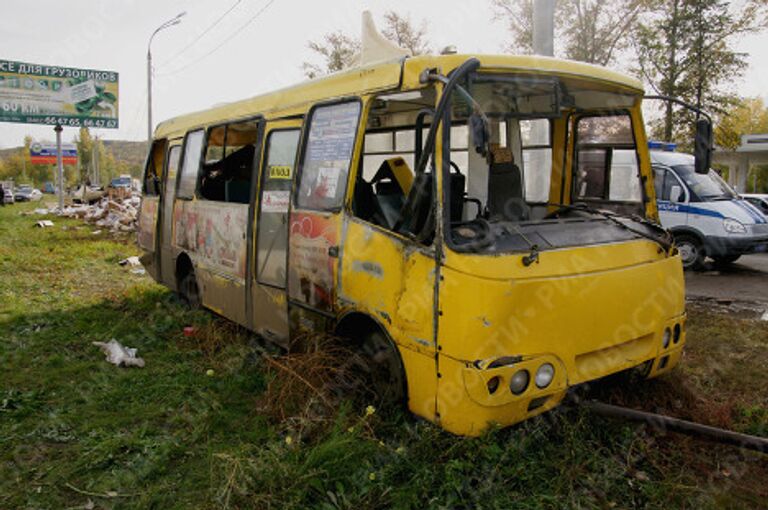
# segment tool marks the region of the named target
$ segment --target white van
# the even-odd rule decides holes
[[[708,174],[697,174],[694,169],[694,157],[687,154],[672,152],[674,146],[651,142],[651,160],[655,175],[657,203],[662,225],[672,232],[686,269],[702,267],[706,257],[712,258],[717,265],[724,265],[736,261],[742,254],[768,252],[768,218],[752,204],[742,198],[721,178],[711,169]]]

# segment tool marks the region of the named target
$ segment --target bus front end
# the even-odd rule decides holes
[[[505,427],[555,407],[571,387],[635,368],[650,378],[669,371],[679,362],[685,342],[684,277],[680,258],[668,232],[658,225],[653,179],[641,112],[642,90],[628,79],[610,81],[601,68],[563,66],[544,72],[523,72],[497,69],[485,62],[459,68],[445,84],[443,110],[439,104],[435,115],[448,127],[436,135],[442,186],[442,236],[436,310],[438,368],[436,418],[450,432],[477,436],[493,422]],[[467,160],[461,160],[455,146],[462,137],[459,127],[467,132]]]

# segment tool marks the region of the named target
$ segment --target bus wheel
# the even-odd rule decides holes
[[[368,386],[367,393],[372,393],[376,400],[378,405],[386,409],[394,409],[404,404],[405,398],[405,380],[404,369],[397,349],[381,331],[373,331],[365,336],[362,342],[361,349],[364,378]]]
[[[742,255],[727,255],[729,256],[713,257],[714,265],[719,268],[726,267],[734,262],[739,259]]]
[[[182,278],[179,284],[179,292],[180,296],[190,309],[196,310],[201,308],[201,302],[198,284],[197,283],[195,273],[193,268],[190,268]]]
[[[675,243],[681,256],[684,270],[690,269],[697,270],[703,267],[706,254],[702,243],[697,237],[690,235],[684,234],[675,236]]]

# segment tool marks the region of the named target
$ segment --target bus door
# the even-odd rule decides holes
[[[362,105],[358,98],[317,105],[310,110],[303,132],[303,140],[289,224],[289,246],[288,287],[291,325],[299,330],[324,330],[328,319],[334,317],[339,254],[343,204],[358,131]]]
[[[251,263],[251,328],[264,337],[286,347],[289,335],[287,298],[286,294],[289,205],[295,165],[300,138],[302,120],[270,121],[266,128],[263,161],[261,167],[258,201],[252,220],[253,229],[256,233],[255,254]]]
[[[167,140],[163,139],[154,141],[148,155],[145,167],[142,198],[139,216],[137,239],[139,246],[145,253],[140,260],[153,278],[159,280],[159,249],[157,232],[158,228],[158,220],[162,187]]]
[[[179,165],[181,150],[181,139],[172,141],[168,150],[166,170],[163,181],[162,194],[160,201],[160,210],[158,226],[158,238],[157,243],[160,253],[160,280],[172,289],[176,287],[175,262],[175,251],[172,247],[173,235],[173,214],[176,186],[176,178]]]

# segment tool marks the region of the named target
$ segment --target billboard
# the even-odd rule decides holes
[[[3,60],[0,60],[0,122],[57,125],[67,127],[118,128],[118,72],[51,66]]]
[[[57,164],[57,149],[55,143],[45,142],[33,142],[30,146],[30,158],[32,164]],[[77,147],[73,144],[62,144],[62,156],[63,164],[73,165],[77,164]]]

